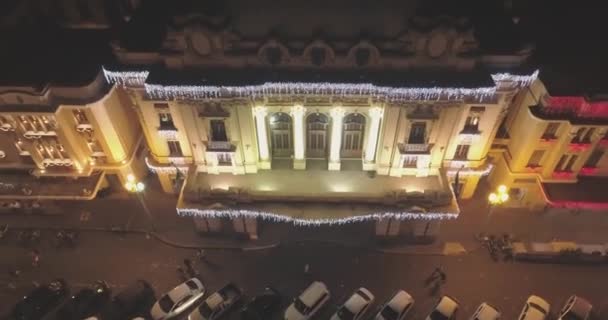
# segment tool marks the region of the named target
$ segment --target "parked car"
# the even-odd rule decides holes
[[[414,305],[414,300],[411,295],[406,292],[400,289],[391,299],[382,306],[380,310],[377,314],[375,318],[377,320],[403,320]]]
[[[331,318],[331,320],[356,320],[361,319],[366,312],[374,301],[374,295],[370,291],[365,288],[361,287],[354,292],[336,312]]]
[[[198,307],[189,315],[188,320],[215,320],[220,318],[228,310],[236,304],[242,297],[242,290],[234,284],[230,283],[211,295]]]
[[[592,305],[586,300],[580,297],[574,295],[569,298],[560,312],[557,320],[588,320],[592,309]]]
[[[494,307],[489,304],[484,302],[478,307],[473,315],[470,319],[471,320],[499,320],[501,315],[499,311]]]
[[[56,279],[49,283],[38,287],[32,290],[31,292],[24,296],[22,300],[15,305],[12,311],[12,318],[16,320],[35,320],[39,319],[59,306],[62,302],[66,300],[69,291],[67,287],[67,283],[62,279]]]
[[[53,314],[54,315],[48,319],[65,320],[81,320],[93,316],[99,312],[105,305],[109,303],[111,295],[108,285],[103,281],[96,281],[91,288],[82,289],[74,295]]]
[[[455,299],[448,296],[443,296],[438,302],[432,312],[427,316],[426,320],[450,320],[455,319],[457,311],[459,307],[458,303]]]
[[[319,281],[315,281],[301,293],[299,297],[295,299],[293,303],[286,309],[284,316],[284,320],[305,320],[309,319],[313,316],[323,307],[330,297],[330,293],[325,284]]]
[[[154,292],[151,286],[145,280],[138,280],[120,292],[119,292],[103,310],[96,316],[91,319],[95,320],[132,319],[139,317],[149,318],[150,309],[156,300]]]
[[[241,311],[241,320],[263,320],[267,319],[277,311],[281,304],[281,296],[278,291],[271,287],[266,287],[263,292],[255,296],[250,302],[245,305]]]
[[[550,304],[540,297],[535,295],[531,295],[527,300],[518,319],[521,320],[542,320],[546,319],[550,311]]]
[[[177,286],[159,298],[157,302],[153,306],[150,312],[153,319],[156,320],[161,320],[175,315],[176,309],[186,303],[194,297],[204,292],[204,287],[200,280],[196,278],[192,278]]]

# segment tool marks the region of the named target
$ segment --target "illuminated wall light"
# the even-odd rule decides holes
[[[371,118],[371,121],[365,154],[365,161],[369,163],[374,162],[379,132],[380,125],[380,121],[382,117],[383,113],[383,109],[378,107],[374,107],[369,109],[369,114]]]
[[[260,160],[265,161],[269,160],[269,150],[267,133],[266,126],[266,122],[267,108],[262,106],[258,106],[254,108],[254,113],[256,121],[256,125],[258,141],[259,153]]]
[[[341,107],[335,107],[330,112],[332,119],[331,143],[330,150],[330,162],[340,162],[340,153],[342,133],[342,125],[343,119],[345,112]]]
[[[305,108],[301,105],[296,105],[292,107],[291,114],[293,118],[294,126],[294,158],[297,160],[304,160],[304,120]]]

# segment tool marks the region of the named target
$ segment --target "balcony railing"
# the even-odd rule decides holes
[[[234,151],[235,147],[231,142],[227,141],[208,141],[207,144],[207,150],[210,151]]]
[[[433,145],[431,144],[415,144],[403,143],[399,143],[398,145],[400,153],[403,154],[429,154],[431,150]]]

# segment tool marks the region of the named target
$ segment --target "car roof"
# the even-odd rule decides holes
[[[592,308],[592,306],[586,299],[576,296],[575,297],[574,303],[570,309],[571,312],[577,315],[585,316],[589,314]]]
[[[321,292],[325,292],[327,290],[325,285],[321,282],[317,281],[315,281],[299,296],[300,300],[305,304],[309,306],[313,304],[319,296],[320,291]]]
[[[451,315],[458,308],[458,304],[455,300],[448,296],[443,296],[440,300],[436,308],[438,311],[445,315]]]
[[[362,309],[368,302],[367,300],[366,300],[358,294],[354,294],[343,304],[346,308],[354,313],[356,313]]]
[[[500,313],[492,306],[486,303],[482,303],[480,307],[482,307],[477,317],[481,320],[492,319],[492,320],[497,318],[498,317]]]
[[[397,311],[403,310],[409,303],[410,305],[413,300],[412,298],[409,294],[402,290],[399,290],[387,304],[389,306],[394,310],[399,310]]]
[[[546,315],[536,309],[531,307],[528,310],[525,317],[522,319],[529,320],[544,320],[546,316]]]
[[[550,311],[550,307],[549,303],[542,298],[538,296],[534,295],[532,295],[527,299],[527,303],[533,303],[539,306],[544,309],[548,313]]]

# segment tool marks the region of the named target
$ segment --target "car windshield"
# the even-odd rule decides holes
[[[354,319],[354,314],[344,306],[343,306],[338,310],[337,314],[341,320],[350,320]]]
[[[197,284],[192,280],[188,280],[187,282],[186,280],[186,285],[192,290],[197,290],[199,288]]]
[[[431,320],[448,320],[448,317],[439,312],[440,311],[434,310],[429,316]]]
[[[308,308],[299,298],[294,301],[294,305],[295,309],[299,311],[302,314],[307,314],[308,312]]]
[[[394,310],[388,306],[385,306],[381,312],[381,316],[382,315],[384,319],[389,320],[393,320],[397,319],[398,315],[398,313]]]
[[[204,302],[198,309],[200,313],[203,317],[207,319],[210,318],[211,315],[213,311],[212,310],[207,303],[208,302]]]
[[[532,302],[528,303],[534,308],[541,312],[542,313],[546,315],[547,313],[543,308],[536,304]]]
[[[583,320],[583,318],[577,315],[572,312],[569,311],[560,318],[560,319],[565,320]]]
[[[168,313],[173,308],[174,304],[174,303],[169,296],[170,295],[164,295],[158,302],[161,309],[163,311],[166,313]]]

